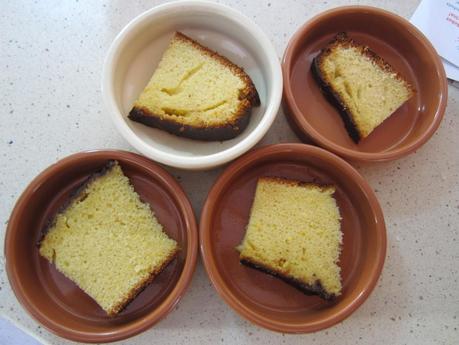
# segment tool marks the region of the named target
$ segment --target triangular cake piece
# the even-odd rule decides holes
[[[401,106],[414,95],[414,89],[395,69],[368,47],[358,43],[348,37],[346,33],[339,33],[332,42],[328,44],[314,60],[312,65],[313,73],[325,92],[339,110],[349,134],[354,141],[358,143],[362,139],[368,136]]]
[[[160,128],[173,134],[190,138],[210,141],[231,139],[241,133],[249,123],[252,107],[260,105],[259,96],[251,79],[242,69],[231,62],[226,58],[207,48],[181,33],[177,32],[171,41],[151,79],[148,84],[135,102],[129,114],[130,119],[152,127]]]

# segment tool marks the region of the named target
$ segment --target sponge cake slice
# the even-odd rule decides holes
[[[340,213],[336,202],[332,195],[335,191],[334,186],[325,186],[280,178],[262,177],[258,181],[246,233],[240,246],[236,249],[240,250],[240,263],[263,271],[279,278],[294,286],[305,293],[318,295],[326,300],[332,300],[341,293],[340,268],[337,264],[339,258],[342,239],[342,235],[340,227]]]
[[[366,46],[357,43],[348,37],[346,33],[339,33],[332,42],[328,44],[314,60],[312,66],[313,73],[325,92],[331,99],[333,103],[338,109],[345,123],[348,133],[356,143],[371,134],[376,127],[389,117],[401,106],[414,95],[414,89],[406,80],[385,61]]]
[[[40,243],[39,253],[96,301],[109,316],[115,316],[173,260],[179,249],[177,243],[167,235],[151,210],[149,204],[143,203],[116,161],[111,161],[100,171],[92,175],[78,190],[67,206],[55,216]]]
[[[225,140],[233,138],[242,132],[249,123],[252,107],[260,105],[259,96],[251,79],[243,70],[224,57],[212,51],[186,36],[177,32],[171,41],[151,79],[146,87],[135,102],[133,107],[129,114],[130,119],[152,127],[160,128],[173,134],[190,138],[210,141],[215,140]]]

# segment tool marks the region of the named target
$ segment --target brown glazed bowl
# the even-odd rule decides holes
[[[319,145],[349,160],[368,162],[393,160],[409,154],[425,143],[437,129],[443,117],[447,102],[447,82],[443,66],[437,53],[424,35],[406,20],[392,13],[374,7],[358,6],[349,6],[329,10],[313,18],[298,30],[291,39],[286,49],[283,60],[283,73],[284,85],[283,106],[292,127],[302,140],[310,139]],[[344,127],[343,122],[338,112],[325,98],[313,77],[311,71],[312,60],[336,33],[346,31],[352,39],[368,46],[387,61],[407,79],[416,88],[416,94],[389,118],[358,144],[353,142]]]
[[[228,167],[218,179],[210,191],[202,211],[200,226],[200,240],[201,252],[207,273],[219,294],[240,315],[261,326],[275,331],[293,333],[303,333],[316,331],[329,327],[341,321],[348,316],[364,302],[376,284],[384,264],[386,248],[386,233],[383,215],[375,195],[370,186],[352,166],[337,156],[317,147],[301,144],[277,144],[249,152]],[[298,290],[278,279],[239,263],[239,254],[235,248],[242,240],[248,220],[258,178],[263,176],[273,176],[289,178],[309,182],[332,184],[336,186],[335,197],[338,203],[342,217],[343,245],[339,263],[341,270],[343,287],[342,294],[333,302],[326,302],[315,296],[306,296]]]
[[[11,286],[20,303],[42,325],[59,336],[79,342],[108,342],[126,338],[148,329],[166,315],[175,305],[184,293],[190,281],[196,265],[198,242],[197,226],[192,208],[183,190],[170,174],[156,164],[144,157],[132,153],[120,151],[91,151],[70,156],[49,167],[34,179],[19,198],[10,217],[6,233],[5,244],[6,269]],[[72,282],[55,269],[48,261],[39,255],[37,245],[46,222],[52,217],[74,189],[93,172],[103,167],[106,162],[113,159],[118,160],[124,172],[128,177],[143,201],[148,202],[167,233],[179,243],[181,250],[177,258],[142,292],[118,316],[111,318],[87,295]]]

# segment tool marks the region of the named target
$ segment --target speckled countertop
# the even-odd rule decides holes
[[[449,102],[443,123],[430,142],[414,154],[395,162],[357,167],[375,189],[385,214],[388,234],[388,251],[384,271],[375,291],[363,306],[342,323],[328,330],[308,335],[287,335],[274,333],[257,327],[242,319],[223,302],[212,287],[200,261],[189,290],[173,312],[151,330],[122,343],[139,344],[277,344],[459,344],[459,89],[449,86]],[[101,98],[100,81],[104,55],[115,36],[132,18],[162,1],[59,1],[4,1],[0,1],[0,94],[1,110],[0,133],[0,216],[2,240],[10,212],[18,196],[35,175],[60,158],[79,151],[100,148],[132,149],[116,131],[105,111]],[[346,4],[350,1],[238,1],[221,1],[243,12],[257,23],[271,39],[280,58],[289,38],[298,27],[314,15],[326,9]],[[27,315],[15,299],[6,277],[2,258],[0,273],[0,312],[46,343],[56,344],[67,342],[46,331]],[[222,169],[199,173],[169,169],[179,180],[191,198],[196,214],[200,213],[207,191]],[[274,125],[259,145],[297,141],[280,112]],[[417,0],[395,1],[352,1],[352,3],[373,5],[387,9],[409,18],[419,4]],[[0,250],[3,256],[3,239]]]

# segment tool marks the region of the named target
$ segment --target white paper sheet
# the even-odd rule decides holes
[[[459,81],[459,0],[422,0],[412,17],[411,22],[427,36],[439,54],[443,59],[446,74],[448,78]]]

